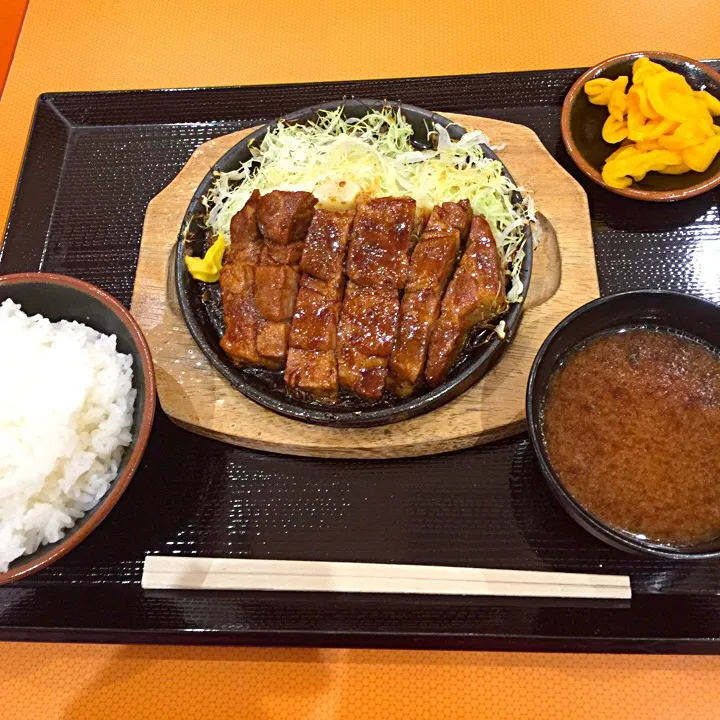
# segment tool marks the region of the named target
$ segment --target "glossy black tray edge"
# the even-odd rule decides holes
[[[53,627],[52,620],[46,625],[0,625],[0,641],[24,641],[177,644],[184,645],[219,645],[404,648],[585,652],[672,653],[713,654],[720,652],[720,638],[703,637],[702,632],[673,636],[666,626],[658,634],[628,637],[586,631],[583,637],[546,634],[477,633],[347,632],[299,632],[294,630],[192,631],[181,630],[84,627]],[[54,198],[63,168],[64,145],[45,147],[42,124],[50,125],[69,142],[74,130],[105,124],[97,117],[68,118],[55,106],[65,98],[101,99],[128,104],[133,108],[145,98],[167,99],[173,94],[190,96],[207,88],[132,90],[78,93],[46,93],[38,98],[4,238],[27,231],[45,234],[53,209]],[[468,76],[450,76],[442,80],[532,77],[544,78],[556,105],[581,69],[568,69]],[[14,243],[0,247],[0,260],[3,272],[13,272],[16,265],[21,269],[42,264],[42,253],[36,248]],[[46,163],[36,163],[37,153],[41,147],[46,158],[53,155],[60,160],[53,166],[57,173],[43,176],[42,188],[31,187],[30,183],[38,180]],[[339,88],[353,86],[353,82],[343,83],[307,83],[308,87],[327,86],[330,92],[337,93]],[[361,92],[378,94],[371,85],[389,81],[363,81]],[[148,121],[136,116],[122,124],[141,125]],[[299,85],[289,84],[268,88],[279,91]],[[420,84],[432,78],[412,78],[405,81]],[[682,598],[668,596],[669,605],[673,606]],[[536,97],[524,104],[541,105]],[[720,61],[705,61],[720,69]],[[31,208],[31,201],[39,199],[40,203]],[[231,91],[239,88],[209,88]],[[463,112],[462,108],[454,108],[453,112]]]
[[[36,103],[10,210],[3,237],[7,241],[12,231],[33,236],[47,233],[54,206],[55,194],[59,184],[63,166],[63,159],[73,126],[53,107],[50,96],[44,94],[39,96]],[[40,265],[41,252],[27,245],[18,248],[17,267],[27,267]],[[44,124],[65,140],[63,145],[52,143],[49,148],[45,137],[38,131]],[[52,170],[43,179],[43,187],[37,192],[29,185],[43,174],[41,164],[32,160],[45,154],[42,164]],[[7,246],[4,240],[0,246],[0,262],[7,255]]]
[[[675,640],[608,638],[583,638],[532,636],[513,637],[507,636],[440,635],[432,634],[413,635],[405,633],[338,633],[288,632],[284,631],[257,633],[218,632],[204,633],[159,630],[155,631],[77,629],[23,629],[17,630],[0,630],[0,642],[36,642],[92,644],[121,644],[217,647],[315,648],[461,651],[484,652],[525,652],[664,655],[669,654],[700,655],[716,655],[720,652],[714,639],[680,638]]]

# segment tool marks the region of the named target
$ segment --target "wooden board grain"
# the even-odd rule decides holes
[[[307,424],[280,416],[246,399],[212,368],[188,332],[169,281],[169,259],[191,196],[212,164],[252,129],[213,139],[198,148],[178,176],[149,203],[146,215],[131,310],[148,338],[155,364],[159,398],[164,411],[180,426],[216,439],[252,448],[296,455],[362,458],[386,458],[425,455],[455,450],[510,435],[523,429],[525,388],[533,358],[548,333],[565,315],[599,295],[598,282],[587,201],[584,190],[560,167],[529,128],[492,119],[442,113],[469,129],[483,129],[495,144],[507,145],[499,154],[518,183],[533,192],[537,209],[545,216],[539,224],[541,243],[537,246],[526,308],[515,339],[493,370],[460,397],[435,411],[397,424],[361,429],[334,429]]]

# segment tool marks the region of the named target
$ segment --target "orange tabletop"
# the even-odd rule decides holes
[[[225,85],[471,73],[589,65],[604,57],[631,50],[662,49],[702,58],[720,56],[720,1],[688,0],[671,4],[650,0],[558,0],[554,2],[489,0],[464,6],[449,0],[361,3],[213,0],[31,0],[0,105],[0,227],[5,223],[37,95],[46,91]],[[438,652],[136,647],[0,643],[0,716],[4,718],[253,718],[474,718],[553,718],[714,719],[720,714],[719,658]],[[0,0],[0,82],[25,0]]]

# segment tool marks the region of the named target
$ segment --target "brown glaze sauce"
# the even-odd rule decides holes
[[[680,546],[696,544],[720,535],[720,357],[695,340],[658,329],[631,329],[596,338],[572,352],[551,378],[543,410],[543,433],[550,461],[563,485],[586,509],[607,524],[658,543]]]

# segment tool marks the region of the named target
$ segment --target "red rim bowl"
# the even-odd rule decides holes
[[[640,57],[645,56],[684,76],[695,90],[705,87],[716,96],[720,96],[720,74],[706,64],[681,55],[656,51],[647,51],[619,55],[608,59],[587,70],[577,79],[564,99],[561,114],[561,132],[564,144],[572,160],[585,175],[602,187],[612,192],[626,197],[653,202],[666,202],[685,199],[702,194],[720,185],[720,154],[705,173],[689,172],[683,175],[662,175],[650,172],[641,183],[634,183],[626,188],[612,188],[602,180],[601,169],[605,158],[619,146],[605,143],[601,135],[601,128],[608,111],[605,107],[591,105],[582,91],[587,81],[600,77],[614,78],[623,75],[631,76],[632,63]]]
[[[43,297],[42,290],[57,287],[69,290],[67,297],[73,297],[72,310],[67,318],[85,322],[82,306],[116,318],[126,328],[131,346],[129,350],[133,357],[133,385],[138,391],[133,422],[133,439],[121,463],[121,469],[108,491],[91,510],[57,542],[39,547],[34,553],[17,558],[11,563],[8,571],[0,574],[0,585],[26,577],[48,566],[78,546],[106,517],[124,492],[138,467],[147,445],[151,430],[156,406],[156,387],[152,359],[145,337],[133,317],[115,298],[89,283],[62,275],[46,273],[20,273],[0,277],[0,302],[10,296],[16,303],[21,301],[20,288],[24,286],[25,292],[34,287],[34,297]],[[30,301],[27,314],[39,313],[52,319],[64,318],[62,303],[56,303],[51,312],[43,312],[37,303]],[[101,332],[111,334],[100,322],[88,321],[88,325]],[[142,382],[138,377],[138,365],[141,370]],[[12,288],[16,288],[17,299],[13,297]]]

